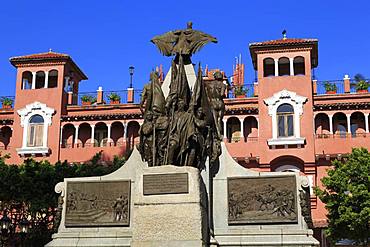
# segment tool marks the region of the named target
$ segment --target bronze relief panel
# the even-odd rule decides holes
[[[228,221],[230,225],[235,224],[258,224],[281,223],[296,223],[298,219],[297,216],[297,209],[296,180],[295,176],[281,176],[277,177],[237,178],[228,178]]]
[[[95,226],[128,226],[130,219],[130,180],[121,180],[119,181],[109,181],[67,182],[66,212],[65,221],[65,226],[68,227]]]

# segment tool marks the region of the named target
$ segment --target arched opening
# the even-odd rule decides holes
[[[57,87],[58,79],[58,71],[56,70],[51,70],[50,72],[49,70],[48,79],[48,88],[55,88]]]
[[[31,72],[30,71],[26,71],[22,73],[22,90],[25,90],[32,89],[32,78],[33,76]]]
[[[345,114],[341,112],[340,112],[333,114],[333,130],[335,135],[340,137],[342,138],[346,138],[347,130],[347,119]]]
[[[67,124],[63,126],[62,135],[62,147],[65,148],[72,148],[76,145],[74,144],[75,136],[75,129],[74,125],[70,124]]]
[[[115,146],[122,146],[124,143],[124,127],[122,123],[120,122],[113,122],[111,128],[111,138]]]
[[[257,141],[258,135],[258,123],[256,118],[252,116],[249,116],[244,119],[244,138],[245,142],[253,142]]]
[[[45,80],[45,73],[42,71],[38,71],[36,74],[36,80],[35,89],[37,89],[44,88]]]
[[[90,125],[86,123],[82,123],[80,126],[79,124],[78,139],[80,143],[77,143],[77,146],[83,146],[81,147],[90,146],[91,141],[89,144],[87,141],[90,140],[91,136],[91,127]]]
[[[283,156],[276,158],[270,162],[271,171],[278,172],[303,172],[304,170],[304,161],[299,158],[292,156]]]
[[[9,147],[10,140],[12,136],[12,130],[9,126],[5,126],[0,129],[0,149],[2,149],[7,150]]]
[[[355,137],[359,135],[364,135],[365,133],[366,128],[365,125],[365,115],[361,112],[354,112],[353,114],[352,112],[350,119],[351,119],[350,124],[351,122],[351,131],[352,137]]]
[[[139,134],[140,124],[136,121],[131,121],[128,123],[127,130],[127,141],[128,149],[132,149],[137,142],[138,144],[139,138]]]
[[[94,134],[94,146],[97,147],[103,147],[107,146],[108,141],[107,136],[108,138],[108,129],[106,124],[102,122],[100,122],[95,125]]]
[[[318,138],[325,138],[329,136],[330,132],[330,127],[329,118],[327,114],[323,113],[320,113],[315,116],[315,133]]]
[[[278,137],[287,137],[294,136],[294,110],[292,106],[292,105],[286,103],[281,105],[277,108]]]
[[[278,62],[279,76],[285,76],[290,75],[290,62],[289,58],[285,57],[283,57],[279,59]]]
[[[238,118],[234,117],[230,117],[227,121],[227,138],[229,143],[235,143],[240,141],[241,135],[241,126],[240,121]]]
[[[300,56],[296,56],[298,57],[295,57],[293,61],[294,71],[294,75],[305,75],[305,62],[304,57]]]
[[[264,77],[275,76],[275,64],[274,59],[270,58],[265,58],[263,61],[263,69]]]
[[[42,116],[40,115],[35,115],[30,118],[28,127],[28,131],[27,146],[30,147],[39,147],[43,146],[43,140],[44,124],[44,120]]]

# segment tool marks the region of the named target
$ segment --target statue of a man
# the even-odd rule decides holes
[[[207,87],[207,93],[211,107],[212,113],[216,127],[217,133],[217,138],[222,141],[221,131],[222,121],[224,114],[225,110],[225,106],[223,101],[224,95],[225,97],[226,86],[223,81],[223,76],[221,72],[218,71],[214,73],[214,80],[210,82],[209,83]]]
[[[140,134],[140,141],[139,150],[141,154],[143,160],[147,161],[148,165],[149,166],[153,166],[153,133],[154,127],[153,116],[152,112],[148,111],[145,115],[144,118],[144,122],[140,128],[139,132]]]
[[[188,166],[192,166],[199,167],[199,163],[202,161],[203,157],[203,153],[205,142],[205,130],[207,123],[205,119],[205,115],[202,107],[199,107],[195,113],[194,121],[195,131],[193,135],[189,139],[188,145],[189,149],[188,155],[186,159],[186,165]]]
[[[195,133],[194,122],[193,123],[194,115],[186,111],[186,104],[181,99],[177,105],[177,111],[175,112],[174,121],[171,129],[169,135],[168,159],[168,164],[177,165],[185,165],[185,161],[188,149],[188,142],[190,137]]]
[[[165,114],[165,99],[161,88],[161,84],[159,80],[159,76],[157,72],[153,71],[150,75],[150,82],[144,85],[144,86],[141,97],[140,105],[140,109],[143,114],[149,110],[153,112],[153,114],[157,115],[161,115]]]

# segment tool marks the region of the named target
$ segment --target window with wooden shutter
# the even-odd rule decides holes
[[[28,131],[27,146],[30,147],[38,147],[43,146],[43,136],[44,124],[44,120],[42,116],[38,115],[35,115],[31,117],[29,122]]]

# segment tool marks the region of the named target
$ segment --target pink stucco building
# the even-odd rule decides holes
[[[226,145],[231,154],[242,166],[263,171],[299,171],[307,176],[312,186],[320,186],[320,179],[325,175],[332,159],[345,159],[352,147],[370,147],[369,121],[370,105],[370,94],[368,90],[356,90],[356,83],[347,76],[337,81],[322,82],[313,80],[312,70],[318,66],[318,41],[314,39],[284,39],[249,44],[249,48],[257,78],[255,82],[244,85],[243,95],[237,95],[231,90],[225,99],[226,109],[223,125],[223,129]],[[0,150],[2,154],[9,154],[8,163],[21,163],[26,157],[32,157],[38,160],[46,159],[53,163],[59,160],[73,162],[84,162],[98,152],[103,150],[103,159],[110,160],[115,155],[124,155],[138,140],[138,131],[143,120],[138,105],[140,92],[131,88],[122,91],[112,92],[121,96],[120,102],[110,102],[106,97],[111,93],[100,88],[95,92],[88,94],[79,94],[79,82],[88,78],[69,55],[52,52],[10,58],[10,63],[18,70],[15,82],[16,91],[14,103],[7,107],[5,103],[0,111]],[[321,239],[322,229],[326,224],[324,204],[312,193],[311,197],[312,211],[317,238]],[[80,102],[82,96],[89,100],[89,96],[96,97],[95,103],[87,105]],[[212,76],[212,72],[206,71],[205,80]],[[244,66],[239,65],[238,69],[244,76]],[[244,79],[238,78],[238,84],[243,83]]]

